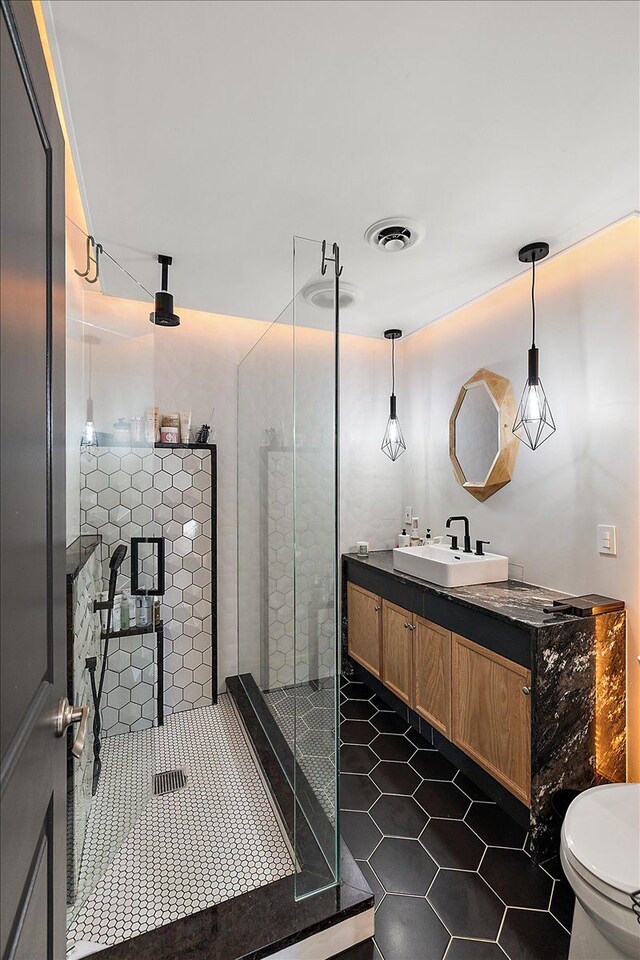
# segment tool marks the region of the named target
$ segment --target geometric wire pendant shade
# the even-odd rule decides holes
[[[405,450],[406,446],[400,424],[395,412],[395,403],[396,399],[393,394],[390,398],[390,413],[381,447],[382,451],[394,462]]]
[[[392,341],[392,392],[390,398],[390,412],[380,450],[393,461],[394,461],[407,449],[396,411],[395,380],[395,340],[402,336],[402,332],[397,329],[390,329],[384,332],[384,336]]]
[[[539,374],[539,353],[535,344],[536,326],[535,291],[535,265],[537,261],[545,258],[549,252],[549,245],[544,242],[537,242],[526,245],[518,252],[519,261],[532,264],[532,283],[531,292],[532,314],[532,345],[528,352],[528,375],[512,429],[513,434],[534,451],[549,438],[556,430],[555,422]]]
[[[556,428],[552,413],[541,381],[538,377],[537,383],[526,382],[513,426],[513,433],[534,451],[538,447],[555,432]]]

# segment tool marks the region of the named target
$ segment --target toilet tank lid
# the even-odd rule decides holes
[[[570,804],[563,826],[564,841],[575,858],[592,874],[615,889],[629,894],[640,889],[640,784],[610,784],[585,790]]]

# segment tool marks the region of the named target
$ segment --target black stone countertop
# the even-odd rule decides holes
[[[420,586],[425,590],[440,597],[453,601],[471,609],[480,610],[495,618],[534,630],[553,625],[577,622],[584,622],[584,618],[566,614],[545,614],[542,608],[567,595],[550,589],[512,580],[454,588],[443,587],[394,569],[392,550],[372,551],[366,559],[352,553],[343,555],[350,561],[390,574],[400,581]]]

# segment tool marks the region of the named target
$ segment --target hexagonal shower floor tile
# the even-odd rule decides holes
[[[85,940],[106,946],[119,942],[294,873],[294,866],[289,849],[229,698],[225,693],[216,705],[175,714],[166,720],[164,727],[106,738],[103,747],[103,770],[86,832],[80,878],[80,906],[72,913],[68,934],[69,945]],[[153,796],[154,773],[182,766],[186,775],[186,786],[177,793]]]

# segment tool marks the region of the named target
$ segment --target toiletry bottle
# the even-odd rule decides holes
[[[130,625],[129,606],[128,598],[127,594],[123,592],[121,599],[120,622],[120,629],[124,631],[129,629]]]
[[[129,612],[129,624],[130,628],[136,626],[136,600],[135,596],[131,596],[128,598]]]
[[[398,539],[398,547],[403,548],[410,547],[411,543],[411,539],[409,535],[408,536],[404,527]]]
[[[410,546],[416,546],[420,545],[419,522],[419,517],[415,516],[416,517],[412,517],[411,526]]]
[[[118,633],[121,629],[121,616],[122,598],[122,594],[116,594],[114,598],[112,617],[112,630]]]
[[[405,529],[411,527],[412,519],[412,509],[410,505],[406,507],[405,512],[404,525]]]
[[[426,533],[424,538],[425,542],[429,541],[432,539],[431,534],[431,529],[427,527]]]

